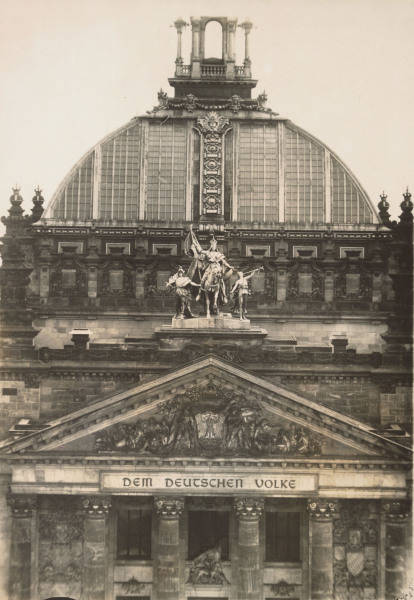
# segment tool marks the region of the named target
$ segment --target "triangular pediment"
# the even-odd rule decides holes
[[[76,456],[103,456],[202,457],[241,457],[270,459],[291,458],[312,459],[335,457],[354,458],[360,457],[385,458],[405,457],[407,449],[374,433],[369,426],[310,400],[286,388],[256,376],[215,357],[211,356],[139,385],[51,422],[44,429],[20,439],[3,444],[2,452],[9,454],[56,454]]]

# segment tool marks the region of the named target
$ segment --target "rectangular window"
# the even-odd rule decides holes
[[[74,269],[62,269],[62,288],[67,289],[71,289],[76,287],[76,270]]]
[[[278,153],[277,130],[274,125],[261,124],[256,125],[250,124],[241,124],[240,128],[238,164],[239,168],[238,181],[238,221],[278,222]]]
[[[17,388],[3,388],[2,391],[2,395],[9,396],[16,396],[17,394]]]
[[[185,218],[185,206],[187,171],[187,124],[180,121],[172,121],[165,123],[151,123],[149,129],[146,198],[146,216],[147,220],[164,221],[171,221]]]
[[[121,560],[151,560],[151,535],[152,513],[151,509],[121,509],[118,511],[117,528],[117,558]]]
[[[123,271],[119,270],[119,271],[117,271],[113,270],[109,271],[109,282],[110,290],[113,291],[121,291],[123,288]]]
[[[192,560],[204,552],[220,545],[221,551],[221,559],[225,561],[229,559],[229,512],[225,511],[189,511],[188,516],[189,523],[188,544],[188,559]]]
[[[275,512],[267,511],[265,514],[265,530],[266,534],[265,553],[265,562],[300,562],[300,512]]]

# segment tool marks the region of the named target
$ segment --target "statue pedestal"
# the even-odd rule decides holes
[[[205,346],[206,342],[214,352],[214,346],[233,345],[246,347],[261,345],[267,335],[267,330],[251,326],[250,321],[233,318],[230,313],[222,313],[218,316],[206,317],[198,317],[187,319],[172,318],[171,325],[165,325],[155,330],[155,336],[159,341],[160,349],[179,351],[189,344],[196,346]]]
[[[203,329],[220,329],[241,330],[245,331],[251,329],[250,320],[242,320],[232,317],[230,313],[222,313],[218,316],[204,317],[197,317],[189,319],[181,319],[173,317],[171,325],[172,329],[194,329],[198,330]]]

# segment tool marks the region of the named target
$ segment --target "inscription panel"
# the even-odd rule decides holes
[[[137,471],[123,471],[121,472],[102,472],[100,478],[100,490],[122,493],[151,494],[155,492],[183,492],[187,491],[195,494],[200,493],[223,494],[254,492],[271,495],[280,494],[288,496],[318,490],[318,477],[314,474],[294,474],[274,472],[259,475],[253,474],[218,473],[192,472],[185,473],[173,472],[148,473]]]

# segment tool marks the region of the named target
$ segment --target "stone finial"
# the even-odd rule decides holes
[[[411,194],[407,186],[406,192],[402,195],[404,199],[400,205],[402,212],[400,216],[400,224],[407,225],[411,225],[413,222],[413,217],[412,213],[413,209],[413,203],[411,200]]]
[[[388,201],[387,200],[387,196],[384,191],[383,191],[381,195],[380,196],[380,202],[378,203],[379,215],[381,222],[385,225],[389,225],[390,223],[390,215],[388,211],[390,206]]]
[[[37,222],[41,217],[43,213],[43,207],[44,199],[42,195],[42,191],[38,185],[34,190],[36,195],[32,198],[33,206],[31,210],[32,213],[31,218],[31,222]]]
[[[331,500],[317,499],[309,499],[307,506],[308,512],[310,517],[318,520],[322,520],[331,519],[337,511],[337,502]]]
[[[184,510],[184,499],[180,497],[181,498],[162,496],[155,498],[155,508],[158,515],[163,518],[168,518],[172,519],[180,517]]]
[[[83,498],[81,502],[83,510],[87,515],[96,517],[100,517],[104,516],[108,513],[111,506],[111,501],[110,497],[104,496],[92,496]]]
[[[234,509],[238,518],[244,520],[253,520],[260,519],[263,513],[264,509],[264,499],[242,498],[236,498],[234,502]]]
[[[21,206],[23,199],[20,193],[20,187],[16,184],[12,189],[13,192],[9,199],[11,206],[8,211],[10,216],[6,217],[2,217],[1,220],[6,226],[12,223],[24,220],[23,214],[24,212]]]

